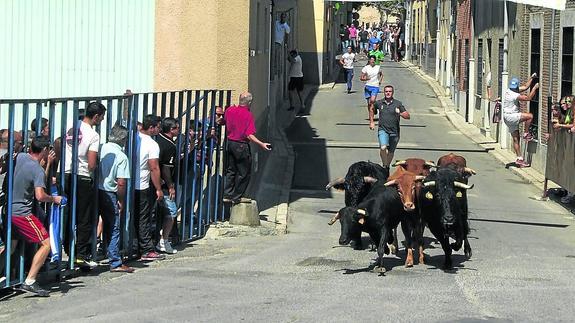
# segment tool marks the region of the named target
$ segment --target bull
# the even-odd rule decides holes
[[[396,161],[393,165],[395,167],[401,167],[406,171],[414,173],[418,175],[427,176],[430,172],[432,168],[437,166],[431,161],[427,161],[423,159],[417,158],[408,158],[408,159]]]
[[[349,243],[355,234],[361,234],[361,231],[357,233],[358,228],[369,234],[372,239],[378,246],[377,248],[378,256],[376,263],[376,268],[381,272],[385,271],[383,260],[384,254],[389,254],[390,250],[390,245],[393,241],[393,235],[392,231],[401,222],[403,231],[408,245],[411,244],[411,235],[409,221],[414,222],[415,213],[406,212],[400,198],[398,190],[394,187],[387,186],[382,181],[374,184],[368,195],[357,207],[344,207],[331,219],[330,224],[340,220],[341,226],[341,233],[339,241],[340,245],[345,245]],[[405,265],[407,267],[413,266],[413,253],[411,249],[408,249]]]
[[[471,168],[467,167],[466,159],[462,156],[456,155],[452,153],[443,156],[439,158],[437,163],[437,167],[448,167],[453,169],[463,176],[464,183],[467,183],[469,177],[476,174],[476,171]]]
[[[472,252],[468,239],[469,227],[467,210],[468,210],[466,195],[466,191],[473,188],[473,185],[464,184],[464,176],[453,168],[445,167],[432,172],[428,175],[423,183],[418,204],[425,222],[432,233],[440,243],[445,254],[445,258],[443,266],[446,270],[452,268],[452,260],[451,258],[452,250],[457,251],[464,245],[464,253],[467,259],[471,258]],[[449,241],[450,236],[456,241],[450,245]]]

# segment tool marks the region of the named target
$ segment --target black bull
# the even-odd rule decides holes
[[[457,251],[464,245],[464,250],[465,256],[469,259],[472,253],[467,237],[469,233],[467,191],[473,187],[464,183],[465,179],[462,174],[450,168],[441,168],[436,171],[431,172],[424,181],[421,189],[419,201],[419,206],[421,214],[428,227],[432,233],[441,244],[445,255],[444,268],[448,269],[452,267],[452,260],[451,258],[452,250]],[[452,244],[449,244],[450,237],[456,241]]]

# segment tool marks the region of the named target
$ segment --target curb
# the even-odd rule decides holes
[[[513,173],[518,176],[526,182],[533,185],[543,192],[544,187],[545,175],[531,168],[525,169],[507,166],[514,158],[510,152],[501,148],[496,141],[481,134],[480,129],[473,125],[468,123],[457,113],[454,105],[451,101],[450,96],[446,95],[444,89],[439,85],[435,79],[425,73],[416,66],[406,61],[402,61],[401,64],[408,68],[412,72],[417,75],[429,85],[437,96],[444,110],[445,115],[452,125],[464,135],[484,149],[491,155]],[[548,188],[559,187],[559,185],[549,180],[548,183]]]

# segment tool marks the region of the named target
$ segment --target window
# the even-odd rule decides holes
[[[572,94],[573,78],[573,63],[574,41],[574,27],[563,27],[562,48],[562,55],[561,78],[561,97]]]
[[[503,73],[504,55],[504,41],[503,39],[499,39],[498,50],[498,79],[500,82]],[[498,88],[498,97],[502,97],[502,90],[503,86],[502,86],[499,81],[497,88]]]
[[[469,88],[469,84],[468,80],[469,74],[469,58],[470,53],[469,48],[469,39],[465,39],[464,43],[465,63],[464,61],[465,65],[464,85],[464,88],[466,92]]]
[[[540,54],[541,44],[541,29],[531,29],[531,41],[530,64],[530,75],[534,73],[540,74]],[[533,119],[532,124],[536,127],[539,122],[539,97],[537,93],[529,103],[529,110],[533,115]]]
[[[478,45],[477,49],[478,53],[477,58],[477,79],[476,94],[480,96],[483,92],[483,40],[481,39],[478,40]]]

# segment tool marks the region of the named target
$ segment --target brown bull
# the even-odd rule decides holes
[[[431,161],[427,161],[423,159],[419,158],[409,158],[404,160],[398,160],[393,166],[397,167],[400,166],[405,170],[413,173],[417,175],[421,175],[426,176],[430,174],[430,169],[437,166]]]
[[[425,177],[405,170],[400,166],[389,178],[385,185],[386,186],[396,186],[400,196],[402,204],[403,204],[405,211],[411,211],[415,210],[415,195],[416,183],[422,181]]]
[[[472,168],[467,167],[466,160],[464,157],[450,153],[439,158],[437,164],[438,167],[449,167],[455,170],[466,178],[470,176],[476,174],[475,170],[471,169]]]

